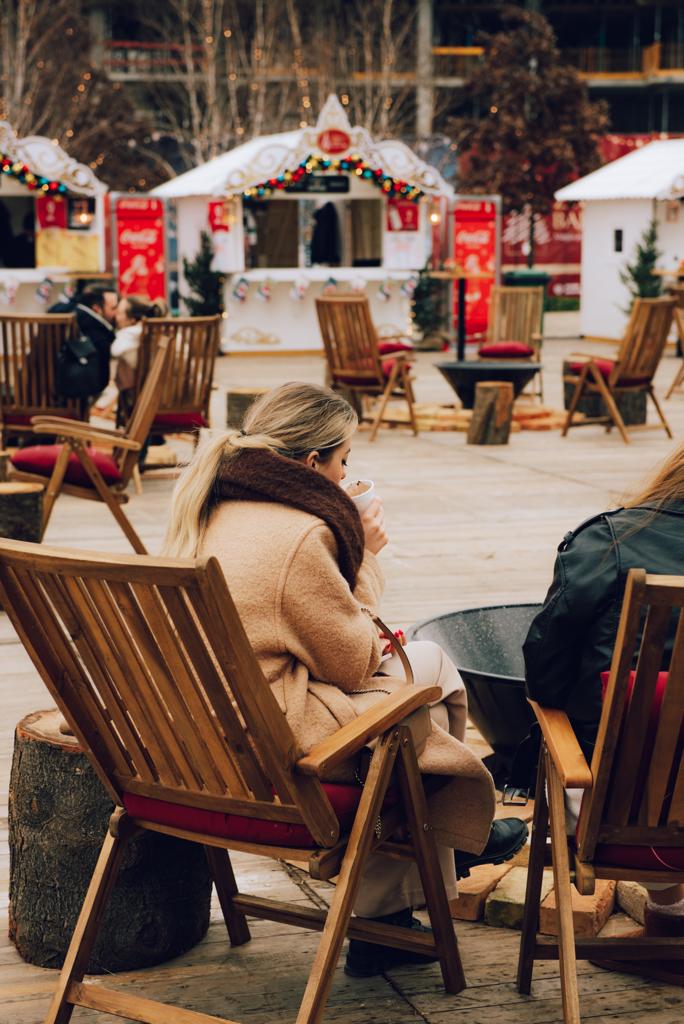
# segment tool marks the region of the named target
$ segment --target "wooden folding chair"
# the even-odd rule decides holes
[[[31,418],[37,415],[53,415],[79,420],[87,417],[84,400],[59,398],[56,386],[57,357],[63,344],[78,333],[75,317],[71,315],[14,315],[2,314],[0,319],[0,443],[5,449],[9,435],[32,433]]]
[[[32,420],[34,433],[58,435],[62,443],[28,447],[17,451],[12,457],[11,478],[33,482],[44,482],[49,477],[43,507],[42,537],[45,532],[55,503],[60,493],[106,504],[135,551],[144,555],[146,550],[140,538],[121,508],[129,499],[125,492],[138,462],[139,454],[149,433],[160,400],[160,386],[169,352],[169,339],[160,338],[151,369],[148,374],[126,432],[100,428],[87,423],[76,423],[57,416],[36,416]],[[93,446],[98,445],[113,449],[111,455]]]
[[[673,314],[678,337],[679,349],[679,354],[684,356],[684,284],[680,283],[669,288],[668,292],[675,300],[676,304],[674,308]],[[670,398],[672,394],[680,392],[684,386],[684,358],[681,358],[680,366],[665,396],[666,400]]]
[[[250,941],[246,915],[323,932],[297,1017],[298,1024],[314,1024],[322,1019],[344,935],[438,956],[446,991],[458,993],[465,983],[416,758],[413,732],[424,739],[429,729],[428,702],[439,698],[439,688],[409,685],[374,706],[303,755],[250,647],[218,560],[183,561],[62,551],[25,543],[0,540],[0,599],[42,678],[116,805],[45,1024],[66,1024],[77,1005],[148,1023],[207,1024],[225,1019],[169,1006],[82,979],[129,838],[136,830],[149,829],[204,846],[232,945]],[[417,862],[434,935],[350,917],[369,853],[404,857]],[[316,879],[339,876],[328,912],[239,892],[231,866],[228,850],[300,861]],[[334,768],[356,756],[373,738],[377,740],[364,786],[328,786],[320,781]],[[358,805],[343,818],[337,817],[335,794],[341,787]]]
[[[587,765],[565,712],[531,703],[542,730],[543,741],[539,767],[518,974],[519,991],[529,995],[534,959],[559,959],[565,1024],[578,1024],[580,1018],[575,959],[609,959],[613,961],[684,959],[684,939],[626,938],[574,939],[570,861],[574,861],[575,886],[581,895],[593,895],[596,879],[625,879],[648,883],[684,883],[684,732],[684,577],[647,575],[643,570],[631,569],[629,575],[591,769]],[[547,836],[550,828],[558,940],[536,934]],[[584,789],[574,854],[570,855],[565,823],[564,788]],[[660,673],[675,616],[677,625],[668,674]]]
[[[127,410],[134,407],[150,369],[159,338],[167,336],[170,340],[170,352],[161,386],[160,404],[151,428],[151,433],[158,434],[192,433],[197,440],[200,428],[209,427],[209,408],[215,363],[219,347],[221,316],[144,319],[134,386],[125,394],[127,409],[120,408],[117,418],[122,425],[128,420]]]
[[[544,287],[515,287],[494,285],[491,290],[488,318],[487,334],[475,334],[478,344],[478,358],[497,360],[522,359],[529,361],[539,361],[541,356],[544,295]],[[530,391],[543,401],[543,390],[542,371],[537,375],[538,389]]]
[[[612,360],[589,355],[577,354],[570,366],[570,372],[562,379],[575,385],[561,436],[565,436],[571,427],[603,423],[608,431],[616,425],[625,443],[629,443],[628,431],[651,429],[657,425],[647,424],[625,425],[615,400],[619,395],[643,391],[652,399],[662,426],[669,438],[673,436],[653,389],[653,379],[663,354],[672,322],[675,300],[671,298],[636,299],[617,356]],[[574,423],[573,418],[579,402],[584,394],[600,394],[607,411],[605,416],[585,418]]]
[[[353,294],[340,294],[332,296],[324,296],[316,299],[317,313],[326,356],[330,387],[348,394],[361,419],[373,422],[369,441],[375,440],[381,422],[405,424],[404,420],[383,418],[388,401],[393,397],[404,399],[408,404],[409,422],[414,434],[418,434],[410,372],[411,368],[406,352],[396,352],[384,359],[380,356],[378,336],[372,321],[367,296]],[[365,413],[363,402],[366,397],[380,400],[374,416]]]

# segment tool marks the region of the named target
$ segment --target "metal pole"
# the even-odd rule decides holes
[[[464,276],[458,279],[458,306],[457,315],[458,319],[457,340],[457,361],[463,361],[465,360],[466,323],[465,318],[466,279]]]

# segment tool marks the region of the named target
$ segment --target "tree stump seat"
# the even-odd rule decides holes
[[[9,796],[10,891],[9,935],[23,959],[40,967],[61,968],[114,806],[75,737],[60,732],[61,714],[55,709],[31,713],[16,728]],[[212,878],[201,846],[147,830],[131,840],[86,972],[95,974],[154,966],[186,952],[201,940],[208,929]]]

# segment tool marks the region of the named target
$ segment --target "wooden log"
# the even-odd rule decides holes
[[[484,445],[508,443],[511,426],[513,403],[513,383],[505,381],[482,381],[476,384],[475,402],[467,436],[467,443]]]
[[[239,429],[242,427],[244,417],[248,409],[255,400],[269,390],[268,388],[230,388],[226,394],[226,400],[227,404],[226,408],[227,424],[228,428]]]
[[[60,968],[114,807],[76,739],[60,732],[61,714],[55,709],[28,714],[16,727],[9,795],[10,884],[9,933],[23,959],[42,967]],[[202,846],[152,832],[144,832],[130,841],[86,973],[120,971],[152,966],[182,954],[201,940],[208,929],[212,880]]]
[[[10,461],[10,452],[0,450],[0,482],[4,482],[8,480]]]
[[[18,481],[0,482],[0,536],[16,540],[39,542],[41,538],[42,527],[43,497],[45,488],[44,484]]]

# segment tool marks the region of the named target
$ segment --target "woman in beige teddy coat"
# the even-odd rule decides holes
[[[407,684],[398,656],[383,659],[384,642],[372,617],[377,611],[385,582],[377,555],[387,542],[381,503],[376,498],[362,516],[342,486],[357,415],[343,398],[324,388],[290,383],[267,393],[249,409],[243,428],[212,439],[200,449],[176,487],[165,553],[178,557],[215,555],[221,564],[246,631],[264,673],[299,743],[305,751],[344,725],[384,695]],[[467,712],[466,695],[459,672],[436,644],[416,641],[405,647],[417,683],[441,686],[442,699],[431,708],[432,731],[418,760],[422,772],[449,778],[429,796],[429,809],[449,898],[457,896],[454,849],[470,864],[504,859],[517,850],[526,838],[526,827],[514,819],[492,827],[495,800],[492,779],[479,758],[464,744]],[[354,910],[358,915],[419,928],[409,909],[423,899],[415,866],[377,856],[369,862]],[[351,941],[346,971],[365,976],[401,962],[425,960],[407,952]]]

